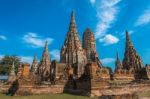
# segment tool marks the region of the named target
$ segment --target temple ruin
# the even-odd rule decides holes
[[[142,79],[150,79],[150,65],[148,65],[144,66],[140,57],[137,53],[132,43],[128,32],[126,32],[126,40],[124,57],[123,62],[119,59],[119,54],[117,53],[116,61],[115,63],[116,67],[114,72],[112,75],[110,72],[101,62],[97,52],[96,49],[96,43],[95,39],[94,34],[90,29],[91,28],[87,28],[83,34],[82,38],[83,36],[82,43],[81,40],[80,40],[76,24],[74,11],[71,14],[71,18],[69,28],[64,41],[64,45],[62,45],[60,53],[60,62],[54,61],[56,60],[51,60],[50,57],[48,50],[48,42],[46,42],[40,62],[39,63],[35,54],[33,62],[31,66],[31,71],[29,64],[25,63],[21,64],[18,69],[18,72],[17,77],[14,71],[14,65],[12,65],[12,68],[10,73],[9,76],[8,82],[17,82],[18,87],[18,91],[16,91],[16,94],[22,95],[23,91],[25,94],[25,92],[29,94],[48,93],[61,93],[65,92],[74,93],[79,93],[82,95],[88,95],[94,92],[98,91],[99,93],[106,89],[111,87],[109,86],[113,86],[108,82],[113,81],[121,81],[125,80],[134,81]],[[27,85],[26,89],[22,89]]]

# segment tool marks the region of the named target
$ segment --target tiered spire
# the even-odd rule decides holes
[[[82,49],[81,43],[79,38],[77,29],[75,19],[75,15],[73,11],[71,14],[71,18],[70,23],[69,30],[66,37],[64,45],[64,47],[70,48],[70,50],[78,49]]]
[[[48,48],[48,41],[45,42],[44,52],[43,50],[42,60],[40,61],[45,61],[50,63],[50,58]]]
[[[35,74],[37,73],[38,66],[37,55],[35,53],[34,57],[31,68],[31,72]]]
[[[100,61],[98,57],[98,55],[96,51],[96,44],[94,34],[88,27],[83,34],[83,44],[82,45],[84,50],[85,48],[87,60],[90,61],[97,62],[100,67],[102,67],[102,63]]]
[[[83,40],[82,44],[83,48],[86,52],[86,56],[88,61],[94,61],[95,60],[96,50],[95,39],[94,35],[90,29],[88,27],[83,34]]]
[[[84,33],[83,36],[83,44],[82,44],[84,49],[86,50],[90,50],[91,51],[96,52],[96,46],[94,34],[89,28],[87,28]]]
[[[76,29],[77,31],[76,26],[75,15],[73,11],[72,11],[71,15],[71,19],[70,23],[69,30]]]
[[[123,69],[123,67],[121,61],[120,61],[118,52],[117,51],[117,56],[115,64],[116,68],[116,70],[119,69]]]
[[[61,50],[61,54],[65,54],[66,52],[68,56],[67,58],[69,59],[60,58],[62,59],[59,61],[64,62],[68,62],[70,64],[74,63],[73,62],[72,58],[73,56],[72,57],[73,52],[76,53],[78,49],[79,50],[83,50],[82,49],[81,43],[79,38],[78,33],[76,26],[75,17],[74,12],[71,13],[71,18],[70,23],[69,30],[65,39],[64,45]],[[60,55],[62,56],[64,55]],[[65,55],[64,57],[66,57]],[[69,54],[71,55],[68,55]]]
[[[128,49],[128,48],[133,46],[132,41],[131,43],[130,37],[128,31],[126,31],[126,49]]]
[[[142,61],[140,57],[139,55],[138,57],[136,50],[135,50],[133,45],[130,39],[128,31],[126,31],[126,45],[124,57],[123,64],[123,68],[128,70],[132,68],[132,70],[133,68],[135,72],[140,71],[143,66]]]
[[[82,45],[80,41],[78,33],[76,24],[75,19],[75,15],[73,11],[71,14],[71,18],[68,33],[67,31],[67,35],[65,39],[64,45],[61,50],[60,61],[61,63],[65,63],[69,66],[74,65],[72,64],[76,65],[74,70],[74,71],[77,76],[80,72],[80,75],[82,71],[83,73],[83,67],[84,69],[83,65],[85,64],[86,60],[86,56],[85,52],[82,47]]]
[[[47,78],[49,76],[50,70],[50,65],[51,63],[48,49],[48,43],[46,40],[44,50],[42,56],[42,58],[39,65],[38,70],[38,74],[41,75],[41,76],[44,81],[46,77]]]
[[[14,61],[11,67],[11,68],[8,79],[8,83],[11,83],[16,80],[15,68],[14,63]]]
[[[14,62],[13,62],[10,73],[12,75],[17,75],[15,73],[15,69]]]

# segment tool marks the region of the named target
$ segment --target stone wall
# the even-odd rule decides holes
[[[150,79],[150,65],[146,65],[145,69],[146,67],[146,76],[144,76],[148,78],[146,79]]]
[[[22,74],[23,72],[23,77],[29,78],[28,77],[30,73],[30,65],[26,63],[24,64],[23,65],[23,69]]]
[[[84,95],[93,97],[98,96],[113,96],[120,97],[117,95],[129,94],[133,93],[146,91],[150,91],[150,81],[143,81],[143,82],[136,83],[138,82],[133,82],[125,84],[112,84],[108,85],[107,83],[103,82],[89,82],[90,85],[89,85],[86,83],[85,82],[77,83],[80,88],[72,89],[74,88],[67,89],[67,93],[68,92],[72,94]],[[28,85],[28,86],[25,85],[21,86],[21,84],[18,89],[14,95],[25,95],[42,94],[52,94],[63,93],[65,92],[64,89],[66,85],[56,84],[58,85],[36,85],[32,86]],[[2,85],[0,89],[1,92],[6,93],[8,92],[8,89],[12,86],[6,85]],[[87,87],[86,91],[85,88],[85,87]],[[123,99],[127,99],[125,98],[120,98]],[[87,86],[91,86],[90,88]]]
[[[118,70],[117,69],[113,75],[113,79],[116,80],[131,80],[131,81],[135,80],[134,73],[132,70],[131,68],[131,70],[119,69]]]
[[[62,85],[55,85],[51,86],[47,85],[37,86],[27,86],[23,85],[25,86],[20,86],[18,90],[16,91],[14,95],[16,96],[17,95],[22,95],[20,96],[28,95],[43,94],[51,94],[49,93],[54,94],[63,93],[64,89],[64,86]],[[0,91],[3,93],[8,93],[8,91],[11,86],[5,85],[0,89]]]

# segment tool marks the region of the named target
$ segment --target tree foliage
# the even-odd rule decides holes
[[[16,56],[11,56],[7,55],[3,57],[0,61],[0,74],[3,75],[9,74],[9,72],[14,61],[15,68],[15,72],[19,71],[18,70],[18,67],[21,61],[21,59],[20,58]]]

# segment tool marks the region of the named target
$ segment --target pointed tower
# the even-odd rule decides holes
[[[38,67],[38,73],[41,77],[41,80],[47,80],[49,76],[50,72],[50,65],[51,63],[49,54],[48,49],[48,42],[46,41],[44,49],[42,56],[42,58]]]
[[[115,64],[116,68],[115,70],[123,69],[122,63],[121,62],[119,58],[119,54],[117,52],[117,56]]]
[[[142,61],[140,57],[137,53],[136,50],[135,50],[133,45],[130,39],[128,31],[126,31],[126,44],[124,56],[123,63],[123,68],[128,70],[132,68],[135,72],[136,72],[140,71],[143,66]]]
[[[38,73],[37,72],[38,67],[38,63],[36,54],[35,53],[34,57],[31,68],[31,72],[34,74]]]
[[[9,83],[13,83],[16,79],[15,69],[14,62],[13,62],[9,75],[7,83],[8,82]]]
[[[86,52],[87,61],[97,62],[100,67],[102,67],[102,63],[100,61],[98,57],[98,55],[96,51],[96,44],[94,34],[88,27],[83,34],[83,43],[82,41],[83,45],[82,43],[83,48]]]
[[[66,63],[68,66],[72,66],[74,71],[74,75],[78,76],[79,77],[82,73],[83,75],[84,70],[84,66],[86,63],[86,56],[85,52],[82,48],[82,46],[79,38],[77,29],[75,19],[74,12],[72,12],[71,15],[71,19],[69,29],[67,35],[65,39],[64,45],[61,50],[60,58],[60,62],[62,63]]]
[[[89,61],[90,61],[94,60],[92,56],[96,56],[91,54],[97,53],[96,52],[96,48],[95,39],[94,35],[89,28],[87,28],[84,33],[83,36],[83,44],[82,44],[84,49],[85,49],[88,62]]]

